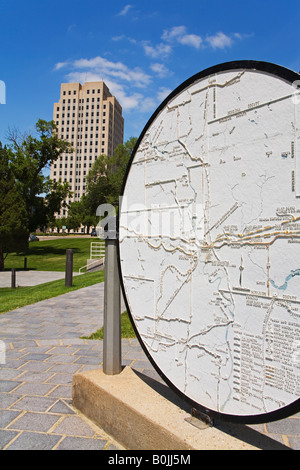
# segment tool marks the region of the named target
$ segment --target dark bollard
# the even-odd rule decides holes
[[[66,252],[66,262],[65,281],[65,287],[70,287],[72,286],[73,268],[73,250],[71,249],[67,249]]]
[[[117,243],[116,218],[106,232],[105,245],[105,270],[104,293],[104,326],[103,349],[103,372],[107,375],[113,375],[121,373],[121,325],[120,284],[117,257]]]
[[[12,267],[11,274],[12,272],[11,277],[11,288],[14,289],[16,288],[16,270],[13,268]]]
[[[28,269],[27,268],[27,257],[25,257],[24,260],[24,270]]]

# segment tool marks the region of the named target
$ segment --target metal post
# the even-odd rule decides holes
[[[25,257],[24,260],[24,270],[27,270],[27,257]]]
[[[121,299],[120,292],[120,284],[117,260],[117,232],[112,230],[106,232],[105,247],[105,273],[104,296],[104,327],[103,350],[103,372],[108,375],[113,375],[121,373],[121,308],[120,303]]]
[[[66,261],[65,280],[65,287],[70,287],[72,286],[73,266],[73,250],[71,249],[67,249],[66,252]]]
[[[11,273],[11,288],[14,289],[16,288],[16,272],[15,268],[12,268]]]

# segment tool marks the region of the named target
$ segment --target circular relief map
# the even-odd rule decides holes
[[[153,115],[140,136],[131,160],[125,181],[119,217],[119,260],[124,297],[139,339],[150,360],[165,381],[193,406],[221,419],[252,423],[278,419],[299,410],[300,382],[300,116],[299,74],[273,64],[248,61],[241,61],[218,65],[196,75],[184,83],[167,98]]]

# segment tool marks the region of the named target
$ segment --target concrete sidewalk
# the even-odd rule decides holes
[[[52,271],[48,271],[22,270],[17,270],[15,275],[16,277],[16,287],[25,287],[39,285],[48,282],[65,278],[65,272]],[[0,287],[11,287],[11,271],[0,272]],[[79,273],[73,273],[73,276],[79,275]]]
[[[75,373],[102,368],[102,341],[79,339],[94,332],[103,325],[103,306],[104,292],[102,283],[72,292],[0,315],[0,348],[5,345],[6,351],[0,350],[0,449],[36,449],[99,450],[122,449],[120,445],[72,407],[72,380]],[[263,449],[300,449],[300,414],[283,420],[255,426],[246,426],[215,423],[218,428],[228,435],[234,435],[248,443]],[[187,409],[186,405],[164,384],[149,362],[136,339],[122,340],[122,365],[130,367],[153,388],[179,407]]]

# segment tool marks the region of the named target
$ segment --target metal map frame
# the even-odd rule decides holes
[[[117,249],[117,255],[121,289],[129,317],[138,340],[148,359],[158,374],[171,389],[185,402],[193,409],[197,410],[212,421],[216,420],[234,423],[247,424],[257,424],[275,421],[288,417],[300,411],[300,398],[286,406],[268,413],[262,413],[255,415],[236,415],[226,414],[209,409],[187,397],[184,393],[175,386],[161,370],[154,360],[143,342],[132,316],[127,299],[122,274],[122,269],[120,257],[120,247],[118,238]],[[244,69],[249,70],[254,70],[278,77],[290,83],[300,80],[300,75],[293,71],[282,66],[267,62],[251,60],[239,60],[219,64],[205,69],[194,75],[185,81],[170,93],[151,116],[141,133],[137,141],[128,164],[123,182],[121,197],[123,197],[131,166],[141,142],[149,128],[158,115],[165,107],[169,101],[173,99],[180,93],[197,81],[215,74],[221,72]],[[119,223],[120,209],[117,218],[117,225],[119,228]]]

